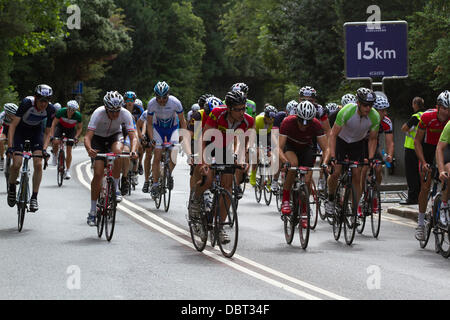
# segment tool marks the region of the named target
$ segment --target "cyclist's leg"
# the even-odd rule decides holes
[[[130,158],[123,158],[121,159],[122,165],[122,177],[125,178],[128,176],[129,169],[130,165]],[[128,134],[124,139],[123,142],[123,147],[122,149],[124,153],[130,153],[130,142]]]
[[[66,170],[69,171],[71,166],[72,158],[72,151],[74,143],[75,142],[68,141],[66,147]],[[66,131],[66,137],[69,139],[74,139],[76,134],[76,131],[75,126],[74,128],[68,129]]]
[[[151,148],[145,148],[144,168],[144,173],[145,181],[149,181],[151,166],[151,161],[153,152],[153,148],[149,147]]]
[[[105,162],[103,158],[95,158],[94,161],[93,173],[93,177],[91,181],[91,213],[96,212],[96,205],[101,189],[101,185],[104,173]],[[106,153],[111,151],[107,142],[108,138],[104,138],[94,135],[91,142],[92,148],[99,151],[99,153]]]
[[[221,179],[221,186],[228,191],[231,196],[232,192],[233,174],[226,171],[222,176]],[[220,207],[221,217],[220,215],[221,221],[225,221],[227,217],[227,213],[229,208],[231,204],[229,203],[224,203],[223,199],[220,199],[220,204],[219,202]]]
[[[160,175],[160,163],[162,156],[162,145],[164,141],[164,136],[163,131],[161,128],[154,126],[153,131],[153,138],[156,142],[154,149],[152,168],[152,172],[153,182],[154,186],[158,182]]]
[[[421,170],[420,177],[421,175],[421,187],[419,195],[419,225],[423,225],[422,220],[426,212],[428,199],[428,196],[433,178],[431,170],[427,176],[427,180],[425,183],[424,179],[426,170]],[[434,161],[435,153],[436,146],[429,145],[424,143],[423,146],[423,151],[426,162],[431,165]]]
[[[297,152],[296,155],[298,159],[298,166],[310,167],[314,167],[316,159],[317,158],[313,155],[317,153],[317,150],[313,148],[307,147],[300,151],[302,152]],[[308,187],[309,192],[311,193],[311,186],[312,176],[313,172],[311,171],[306,175],[305,180],[306,183]]]
[[[175,146],[177,147],[172,147],[170,153],[170,169],[171,173],[173,171],[175,167],[177,162],[178,151],[179,146]],[[170,136],[170,140],[169,141],[173,144],[179,144],[179,139],[180,139],[179,135],[179,131],[178,128],[176,128],[171,132]]]

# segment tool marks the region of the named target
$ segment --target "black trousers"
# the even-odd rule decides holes
[[[408,188],[408,199],[417,200],[420,190],[420,182],[419,165],[419,161],[416,155],[415,150],[407,148],[405,148],[404,156],[406,176]]]

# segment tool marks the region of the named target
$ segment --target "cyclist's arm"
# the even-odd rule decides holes
[[[391,162],[394,155],[394,135],[391,133],[387,134],[385,134],[385,143],[387,152],[390,158],[391,158],[390,160]]]
[[[317,142],[322,150],[322,156],[325,160],[327,158],[328,152],[328,144],[327,137],[328,136],[325,135],[317,137]]]
[[[51,131],[50,136],[53,137],[54,137],[54,134],[56,126],[59,121],[59,119],[55,117],[52,122]]]
[[[131,130],[133,131],[128,131],[128,134],[130,138],[131,149],[131,153],[136,153],[136,150],[138,145],[138,141],[137,137],[136,130]]]
[[[446,147],[447,149],[448,143],[443,141],[439,141],[436,150],[436,163],[440,174],[444,172],[445,172],[444,155],[444,151]]]
[[[423,129],[419,127],[416,134],[414,141],[414,145],[416,154],[418,159],[422,164],[426,164],[426,163],[423,152],[422,142],[424,138],[425,134],[425,129]]]
[[[75,139],[79,139],[80,136],[82,132],[83,128],[81,121],[79,124],[78,122],[76,126],[77,130],[75,135]]]
[[[143,138],[144,121],[139,118],[137,121],[136,126],[136,128],[138,136],[138,137],[141,141]]]
[[[335,158],[336,156],[335,152],[336,150],[336,140],[338,136],[342,129],[341,125],[340,127],[335,121],[335,123],[331,131],[330,136],[328,140],[328,152],[326,158],[324,159],[324,163],[327,164],[331,158]]]
[[[92,138],[94,135],[94,131],[88,129],[86,133],[84,138],[84,142],[85,148],[88,153],[90,157],[95,157],[96,151],[92,149],[91,144]]]
[[[321,121],[320,122],[326,134],[326,137],[329,138],[331,131],[330,123],[329,122],[328,117],[325,119],[327,120]]]
[[[149,114],[148,113],[147,120],[147,134],[151,142],[152,141],[154,140],[153,133],[153,116]]]
[[[368,145],[368,155],[369,159],[373,159],[374,158],[377,147],[378,137],[378,130],[372,130],[371,132],[370,130]]]
[[[186,130],[187,128],[187,126],[185,118],[183,113],[179,113],[178,116],[178,118],[180,122],[180,126],[181,128]]]
[[[280,133],[279,138],[279,155],[281,160],[280,163],[284,163],[289,161],[288,160],[284,152],[284,148],[286,144],[287,140],[287,136],[285,135],[281,135]]]

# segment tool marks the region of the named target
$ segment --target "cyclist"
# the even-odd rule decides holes
[[[259,158],[260,152],[260,147],[262,146],[271,147],[271,130],[273,126],[275,118],[278,112],[278,111],[274,106],[270,105],[266,105],[264,112],[259,115],[255,117],[255,126],[257,142],[256,146],[256,153]],[[253,188],[256,184],[256,180],[257,164],[253,164],[251,167],[251,172],[249,181]],[[270,150],[267,156],[271,159],[271,154]],[[265,133],[261,132],[261,130],[265,130]]]
[[[231,87],[230,91],[243,91],[247,99],[246,106],[246,113],[250,115],[253,118],[255,118],[256,114],[256,106],[255,102],[247,98],[249,87],[244,83],[236,83]]]
[[[126,91],[123,97],[125,103],[124,107],[131,113],[133,117],[133,121],[135,125],[138,120],[144,111],[142,103],[140,105],[136,103],[137,98],[136,94],[132,91]],[[121,191],[122,195],[127,195],[129,186],[128,180],[128,176],[130,167],[130,158],[122,158],[122,168]],[[130,152],[131,148],[130,142],[130,138],[128,136],[127,130],[125,126],[122,126],[123,141],[124,147],[123,152]],[[138,162],[136,162],[132,169],[134,173],[134,184],[137,184]],[[141,147],[142,146],[138,145],[137,150],[138,150],[139,158],[141,161],[142,153]]]
[[[187,118],[186,116],[187,123],[190,123],[192,119],[192,115],[194,112],[198,112],[200,109],[200,107],[198,103],[196,103],[191,106],[191,110],[187,113]]]
[[[153,183],[151,191],[153,199],[157,197],[159,193],[160,162],[162,157],[162,146],[165,141],[175,144],[179,142],[179,136],[177,119],[179,120],[181,128],[186,129],[186,122],[184,117],[182,103],[174,96],[169,94],[171,89],[165,81],[159,81],[154,87],[154,92],[156,96],[149,101],[148,106],[147,131],[150,141],[155,144],[154,154],[152,168]],[[170,157],[170,171],[172,172],[176,164],[172,161],[174,157]],[[173,178],[171,174],[168,184],[169,189],[173,189]]]
[[[372,108],[376,100],[376,95],[372,90],[365,88],[359,88],[357,91],[357,104],[350,103],[341,109],[338,114],[329,138],[329,151],[323,163],[329,163],[330,159],[335,169],[333,173],[328,176],[328,190],[329,198],[326,204],[326,214],[331,216],[334,208],[334,195],[337,186],[338,178],[341,172],[342,165],[336,164],[336,161],[344,161],[348,155],[348,160],[363,162],[366,157],[371,162],[375,155],[380,121],[380,117],[377,111]],[[356,189],[356,199],[360,199],[361,195],[361,186],[360,182],[361,176],[361,167],[353,168],[352,182]],[[367,133],[370,129],[369,138],[370,139],[366,140]],[[368,155],[364,151],[368,149]],[[368,147],[364,146],[368,142]]]
[[[52,124],[51,135],[53,137],[62,139],[63,133],[69,139],[74,139],[76,144],[82,132],[82,116],[79,110],[79,106],[76,100],[71,100],[67,102],[67,107],[61,109],[57,112]],[[67,142],[66,155],[66,170],[64,173],[64,179],[71,179],[70,170],[72,159],[72,148],[75,142]],[[53,150],[58,150],[58,145],[63,141],[53,139]],[[53,165],[57,166],[56,161],[55,160]],[[56,160],[56,156],[52,158]]]
[[[340,106],[335,103],[330,102],[326,106],[328,114],[328,118],[331,129],[334,124],[337,114],[342,108],[342,106]]]
[[[448,184],[448,180],[450,172],[450,122],[447,122],[441,135],[436,150],[436,161],[437,167],[439,171],[439,178],[442,183],[447,182]],[[449,210],[448,200],[449,196],[449,188],[447,185],[446,192],[442,192],[442,196],[440,210],[440,218],[439,222],[442,227],[446,228],[450,219]],[[447,99],[448,104],[450,105],[450,94]]]
[[[147,118],[148,112],[146,109],[138,120],[136,125],[138,136],[141,145],[144,150],[145,155],[144,164],[144,182],[142,190],[143,193],[149,193],[150,184],[151,162],[153,151],[153,145],[151,144],[147,134]]]
[[[84,140],[85,147],[90,157],[95,159],[94,166],[94,175],[91,184],[91,206],[87,221],[88,225],[92,226],[96,226],[96,208],[101,188],[104,173],[105,163],[104,158],[98,158],[96,153],[107,153],[112,152],[117,154],[121,154],[123,149],[123,144],[121,143],[122,133],[122,124],[124,124],[130,138],[131,146],[131,157],[136,158],[137,139],[132,115],[127,109],[123,108],[124,102],[123,97],[116,91],[110,91],[103,97],[104,106],[98,107],[92,114]],[[123,199],[118,187],[122,165],[120,158],[114,161],[113,176],[115,182],[116,200],[119,204]]]
[[[33,165],[34,169],[33,176],[33,190],[30,202],[30,211],[34,212],[38,210],[38,204],[37,197],[42,177],[42,157],[48,157],[46,150],[49,143],[50,133],[50,129],[55,111],[52,105],[49,101],[53,93],[52,87],[44,84],[36,86],[34,96],[25,98],[20,104],[12,121],[9,126],[8,139],[8,153],[19,152],[23,151],[25,140],[30,140],[32,153],[36,156],[42,156],[33,158]],[[16,201],[16,182],[22,162],[22,156],[16,155],[13,158],[13,163],[10,169],[8,201],[8,206],[13,207]],[[45,131],[45,135],[42,131],[42,122],[47,119]]]
[[[211,156],[215,157],[216,163],[221,164],[227,163],[227,155],[236,154],[240,149],[239,139],[235,139],[235,135],[230,133],[229,129],[235,132],[245,132],[250,129],[254,129],[254,121],[252,117],[245,112],[246,108],[246,95],[241,91],[229,91],[225,98],[226,107],[218,107],[213,110],[208,117],[203,135],[209,135],[209,131],[213,129],[219,129],[222,135],[220,140],[214,139],[213,143],[215,147]],[[201,212],[201,198],[204,192],[211,187],[213,179],[213,172],[209,170],[207,163],[211,163],[207,157],[202,157],[200,164],[195,167],[194,172],[194,181],[202,181],[202,175],[206,175],[205,183],[202,185],[196,185],[194,189],[194,195],[190,205],[190,212],[194,217],[198,217]],[[232,172],[226,171],[223,175],[221,181],[223,187],[231,193],[233,178]],[[219,240],[223,243],[229,243],[229,237],[222,229],[219,234]],[[222,210],[219,211],[226,215],[227,211],[223,202],[221,202]],[[203,144],[203,150],[205,150],[206,142],[204,137]],[[247,143],[245,149],[249,148]]]
[[[291,165],[295,167],[300,166],[313,167],[315,162],[314,152],[314,136],[326,156],[327,150],[327,141],[326,136],[322,127],[316,116],[316,108],[310,101],[301,101],[293,110],[294,115],[289,116],[283,121],[280,131],[280,142],[279,146],[280,162],[282,162],[284,168],[288,169]],[[281,211],[283,215],[291,215],[291,208],[289,203],[291,190],[295,179],[295,172],[289,171],[286,176],[285,182],[283,186],[283,194]],[[311,186],[312,172],[309,172],[306,177],[306,182],[309,189]]]
[[[431,172],[430,166],[434,160],[436,152],[436,147],[439,141],[440,136],[450,116],[449,91],[444,91],[438,96],[436,109],[432,109],[427,111],[422,114],[414,141],[415,150],[421,166],[421,187],[419,195],[419,207],[418,226],[416,230],[415,236],[418,241],[423,241],[425,236],[424,231],[424,220],[427,207],[427,202],[431,184],[433,172]],[[425,183],[424,179],[426,173],[429,177]]]
[[[5,141],[0,141],[0,170],[3,171],[4,169],[4,156],[5,150],[4,150],[5,142],[8,145],[7,139],[8,137],[9,126],[13,119],[13,116],[16,114],[18,107],[16,104],[12,103],[6,103],[4,106],[4,110],[0,115],[0,138],[5,139]]]
[[[141,142],[141,140],[139,140],[139,150],[138,148],[139,158],[138,171],[139,175],[143,175],[144,171],[143,164],[142,166],[143,157],[145,152],[144,147]],[[136,126],[137,124],[137,123],[144,113],[145,112],[142,100],[138,99],[135,100],[135,104],[138,108],[140,107],[143,111],[141,115],[136,121]]]
[[[327,109],[322,107],[317,101],[317,93],[315,89],[313,87],[309,86],[304,86],[306,87],[302,87],[299,91],[299,102],[306,101],[307,101],[311,102],[316,108],[316,117],[320,122],[328,138],[331,130],[330,125],[328,120],[328,116]]]

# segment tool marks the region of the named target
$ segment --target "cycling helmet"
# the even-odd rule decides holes
[[[292,100],[286,105],[286,109],[287,115],[291,115],[294,113],[292,113],[294,109],[298,104],[298,102],[294,100]]]
[[[212,94],[206,93],[208,94],[204,94],[200,96],[198,100],[198,105],[201,107],[199,108],[203,108],[205,103],[207,99],[208,98],[213,96]]]
[[[214,96],[207,98],[205,103],[204,105],[204,109],[207,110],[208,113],[212,111],[214,108],[218,107],[222,107],[224,106],[222,101],[218,98]]]
[[[313,87],[309,86],[305,86],[300,89],[299,92],[300,97],[309,97],[316,98],[317,94],[316,90]]]
[[[39,85],[35,88],[35,96],[42,97],[50,98],[53,94],[53,91],[51,87],[47,85],[43,84]]]
[[[73,109],[71,110],[77,111],[79,108],[78,102],[74,100],[71,100],[67,102],[67,108],[69,109]]]
[[[338,109],[339,111],[338,105],[335,103],[328,103],[326,106],[326,107],[328,110],[329,114],[331,114],[337,111]]]
[[[381,96],[377,95],[376,100],[373,106],[375,109],[380,110],[386,109],[390,107],[390,105],[387,99]]]
[[[225,101],[225,102],[228,108],[233,107],[237,105],[245,105],[247,100],[244,92],[242,91],[231,91],[226,94]]]
[[[108,91],[104,97],[104,103],[106,110],[111,111],[120,111],[120,110],[124,104],[124,101],[122,95],[116,91]]]
[[[4,111],[9,115],[15,115],[18,108],[18,106],[16,104],[12,103],[6,103],[4,106]]]
[[[348,93],[343,96],[341,100],[341,105],[344,106],[350,103],[352,103],[356,104],[356,96],[352,94]]]
[[[169,90],[170,88],[168,84],[164,81],[160,81],[155,85],[154,90],[155,94],[160,97],[165,96],[166,96],[169,94]]]
[[[264,114],[266,117],[275,118],[275,117],[278,112],[278,111],[274,106],[270,105],[267,105],[264,110]]]
[[[294,111],[298,118],[302,119],[303,120],[303,124],[305,125],[311,120],[315,118],[316,114],[316,110],[315,105],[308,101],[303,101],[298,104],[294,110]]]
[[[135,102],[135,104],[141,107],[143,107],[143,103],[140,99],[136,99]]]
[[[62,107],[60,103],[54,103],[53,106],[56,111],[60,110]]]
[[[200,107],[198,103],[196,103],[192,105],[191,108],[192,111],[199,111],[200,109]]]
[[[248,87],[245,83],[236,83],[231,87],[230,91],[241,91],[245,93],[246,96],[248,93],[249,88]]]
[[[136,100],[137,97],[135,93],[131,91],[127,91],[124,95],[125,96],[123,96],[125,100],[134,100],[132,101]]]
[[[442,106],[446,108],[449,108],[450,106],[450,91],[446,90],[439,94],[438,98],[437,99],[437,104],[438,106]]]
[[[376,94],[371,90],[367,88],[359,88],[357,91],[356,97],[359,102],[365,104],[372,105],[375,103],[376,99]]]

